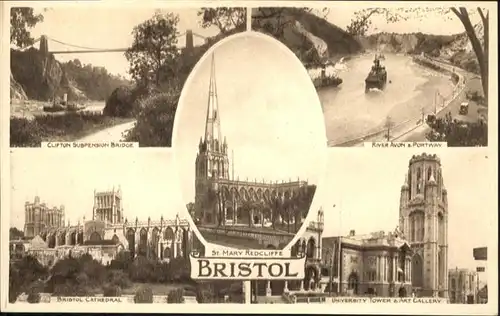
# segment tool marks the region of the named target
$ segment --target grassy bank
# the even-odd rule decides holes
[[[11,147],[41,147],[41,142],[56,141],[74,141],[102,130],[122,123],[130,122],[134,118],[121,118],[105,116],[98,112],[69,112],[59,115],[49,115],[37,116],[31,119],[25,118],[11,117],[10,122],[10,143]]]

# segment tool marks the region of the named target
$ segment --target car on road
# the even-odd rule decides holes
[[[466,115],[468,114],[469,104],[468,102],[463,102],[463,104],[462,102],[460,106],[459,113],[461,115]]]

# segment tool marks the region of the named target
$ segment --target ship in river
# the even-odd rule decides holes
[[[331,87],[337,87],[342,84],[343,80],[339,77],[335,75],[327,75],[326,72],[326,65],[323,65],[321,71],[321,75],[318,77],[313,79],[314,87],[318,90],[322,88]]]
[[[374,61],[372,68],[365,80],[365,93],[369,92],[370,89],[375,88],[381,90],[385,88],[387,81],[387,72],[384,66],[381,65],[379,56],[376,55]]]
[[[43,107],[43,111],[46,112],[50,113],[61,112],[75,112],[83,110],[87,107],[83,104],[78,104],[74,102],[68,102],[67,100],[67,96],[65,93],[63,100],[59,100],[59,102],[55,97],[53,100],[52,104]]]

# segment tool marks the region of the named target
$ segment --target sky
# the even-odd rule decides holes
[[[495,237],[497,204],[496,195],[497,189],[490,180],[486,180],[485,175],[496,174],[495,163],[486,158],[488,149],[447,148],[438,150],[399,149],[395,150],[385,149],[348,148],[329,151],[325,186],[320,194],[325,216],[325,227],[324,236],[348,235],[352,228],[358,234],[365,234],[382,230],[392,232],[399,223],[399,208],[400,190],[408,170],[408,164],[411,156],[424,153],[436,153],[441,160],[444,184],[448,192],[449,216],[448,228],[449,256],[449,268],[475,268],[478,263],[473,260],[472,251],[474,247],[487,246],[491,249],[497,247]]]
[[[107,191],[120,186],[122,191],[124,215],[130,221],[136,218],[146,221],[149,216],[153,219],[159,219],[163,215],[165,219],[173,219],[177,213],[184,212],[186,205],[181,202],[178,182],[173,179],[174,169],[171,155],[166,151],[145,149],[137,150],[119,149],[109,150],[92,149],[88,150],[74,149],[63,150],[53,149],[42,150],[38,149],[16,149],[11,156],[11,225],[20,229],[24,229],[24,206],[26,201],[33,202],[36,195],[50,207],[64,205],[66,213],[66,219],[75,224],[85,216],[86,220],[92,219],[94,189],[98,191]]]
[[[440,35],[448,35],[462,33],[464,32],[464,27],[458,18],[451,12],[444,15],[437,9],[436,11],[427,13],[410,13],[403,15],[409,19],[400,21],[393,23],[388,23],[385,17],[381,15],[374,15],[371,17],[372,25],[368,33],[388,32],[401,33],[408,33],[419,32]],[[368,7],[360,3],[350,3],[349,6],[332,7],[328,11],[326,18],[328,21],[344,29],[349,25],[356,11]],[[470,12],[473,25],[479,22],[480,18],[476,12],[475,6]],[[398,11],[397,6],[392,10]]]
[[[316,184],[324,166],[327,142],[320,103],[314,87],[300,61],[282,44],[268,36],[253,33],[252,36],[244,35],[222,42],[202,58],[189,77],[183,89],[174,125],[172,147],[175,154],[186,202],[194,202],[194,165],[200,139],[204,134],[208,100],[208,92],[212,51],[214,52],[217,89],[222,137],[226,137],[231,162],[233,151],[235,178],[252,180],[283,181],[302,179]]]
[[[77,8],[73,7],[55,7],[44,10],[40,8],[35,11],[44,15],[44,21],[36,25],[31,32],[34,39],[39,38],[42,34],[59,41],[74,45],[93,48],[123,48],[130,47],[133,41],[132,32],[133,28],[153,16],[156,9],[150,8],[141,8],[133,7],[113,8],[94,6],[81,6]],[[103,66],[111,73],[128,77],[128,63],[123,52],[107,52],[105,53],[66,54],[56,54],[56,60],[65,61],[79,59],[84,65],[89,63],[95,66]],[[207,37],[218,34],[218,29],[214,27],[203,29],[199,23],[200,19],[197,15],[197,9],[191,8],[187,9],[164,9],[163,12],[171,12],[179,15],[178,32],[182,33],[189,29],[202,36]],[[73,50],[75,49],[49,40],[49,51]],[[202,45],[205,41],[194,35],[194,45]],[[182,48],[185,44],[185,37],[178,39],[178,46]]]

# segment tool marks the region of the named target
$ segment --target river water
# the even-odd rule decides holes
[[[368,54],[354,57],[345,62],[341,61],[334,66],[327,68],[327,73],[337,73],[343,80],[342,85],[337,88],[326,88],[319,90],[318,94],[322,105],[329,144],[333,145],[380,130],[388,119],[395,124],[422,117],[422,111],[427,114],[434,112],[434,102],[437,92],[442,96],[449,96],[453,90],[453,84],[450,77],[414,63],[410,56],[400,55],[385,55],[385,59],[382,63],[388,72],[388,83],[384,91],[373,90],[365,94],[364,81],[373,63],[374,54]],[[319,75],[319,70],[308,70],[311,76]]]

